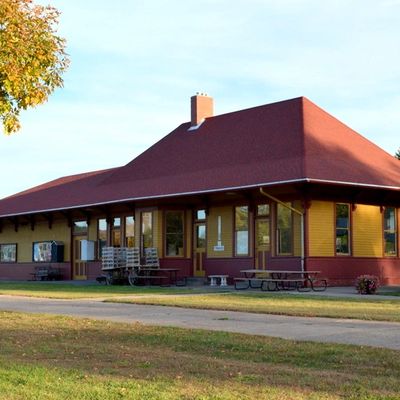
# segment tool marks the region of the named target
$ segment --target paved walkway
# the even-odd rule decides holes
[[[374,346],[400,350],[400,323],[376,322],[323,318],[313,318],[282,316],[236,312],[201,310],[170,307],[128,304],[109,303],[93,300],[63,300],[43,299],[9,296],[0,296],[0,310],[18,311],[22,312],[54,314],[130,323],[135,322],[152,325],[194,328],[278,337],[288,339]]]

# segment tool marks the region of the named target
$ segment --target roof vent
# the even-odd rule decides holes
[[[213,115],[213,98],[208,96],[206,93],[201,93],[197,92],[196,95],[191,97],[191,126],[188,130],[192,130],[196,129],[204,122],[205,118],[212,117]]]

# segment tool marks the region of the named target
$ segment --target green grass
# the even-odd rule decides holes
[[[0,294],[7,295],[13,295],[48,298],[66,299],[87,298],[103,298],[136,295],[161,294],[172,294],[193,293],[194,290],[190,288],[167,288],[155,287],[119,286],[118,285],[106,286],[98,284],[88,284],[83,285],[43,282],[10,282],[0,282]]]
[[[160,305],[192,308],[260,313],[297,316],[341,318],[346,318],[368,320],[400,322],[400,301],[394,300],[379,300],[347,298],[321,297],[302,295],[291,295],[280,293],[272,293],[274,294],[249,292],[232,292],[234,293],[198,295],[194,296],[189,295],[181,296],[174,295],[168,296],[157,295],[140,298],[107,300],[113,302]]]
[[[0,312],[0,399],[14,400],[31,399],[58,400],[72,398],[79,400],[112,399],[200,399],[230,400],[237,399],[324,399],[328,400],[349,399],[400,399],[400,351],[353,346],[290,341],[274,338],[208,331],[144,326],[139,324],[123,324],[63,317],[45,316]]]

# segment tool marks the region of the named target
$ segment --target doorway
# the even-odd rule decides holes
[[[255,268],[264,270],[267,269],[268,260],[270,255],[270,221],[269,217],[265,217],[261,218],[257,218],[255,221]]]
[[[72,251],[73,257],[73,272],[72,276],[74,280],[87,280],[87,263],[81,260],[81,250],[80,241],[87,239],[87,235],[80,235],[78,236],[73,236],[73,247]]]
[[[193,225],[194,229],[193,252],[193,275],[196,276],[201,277],[205,276],[204,265],[204,260],[206,252],[206,222],[198,222]]]

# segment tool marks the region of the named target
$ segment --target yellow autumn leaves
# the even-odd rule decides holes
[[[19,116],[20,110],[35,106],[45,102],[54,89],[63,85],[62,75],[69,63],[65,50],[65,40],[56,35],[56,29],[58,22],[59,13],[54,7],[36,5],[30,0],[0,0],[0,116],[2,120],[5,134],[10,134],[20,129]]]

